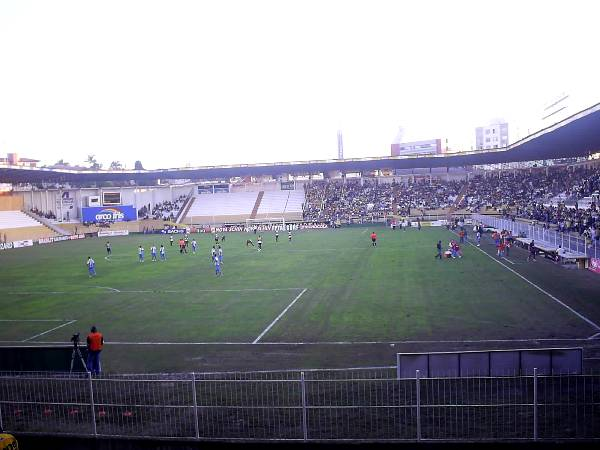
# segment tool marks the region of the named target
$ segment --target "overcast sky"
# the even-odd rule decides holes
[[[73,164],[82,163],[91,152],[105,165],[117,159],[130,168],[137,158],[148,168],[335,158],[337,154],[336,130],[343,129],[345,157],[387,156],[399,126],[404,128],[405,140],[448,138],[450,147],[468,149],[474,146],[474,128],[498,117],[508,120],[511,142],[537,127],[545,105],[564,91],[571,95],[569,108],[574,112],[600,101],[599,1],[402,1],[252,0],[232,1],[72,0],[0,0],[0,155],[13,151],[51,163],[62,158]]]

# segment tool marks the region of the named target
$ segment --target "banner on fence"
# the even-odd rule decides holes
[[[13,243],[11,242],[6,242],[4,243],[0,242],[0,250],[12,249],[13,247]]]
[[[121,236],[125,236],[129,235],[129,230],[105,230],[101,231],[98,231],[98,237],[104,237]]]
[[[74,240],[83,239],[87,236],[84,234],[76,234],[72,235],[68,235],[58,236],[43,238],[38,239],[37,243],[40,245],[69,240]]]
[[[30,240],[22,240],[14,241],[13,244],[13,248],[17,248],[28,247],[33,246],[33,240],[29,239]]]
[[[137,220],[137,213],[135,207],[131,205],[119,205],[121,206],[99,207],[82,207],[82,222],[109,222],[132,221]]]
[[[186,233],[186,229],[162,229],[160,230],[154,230],[154,233],[161,234],[184,234]]]
[[[589,270],[590,270],[598,274],[600,274],[600,258],[590,258],[589,261]]]
[[[214,233],[233,232],[252,231],[255,229],[260,232],[275,231],[295,231],[305,229],[325,229],[329,228],[329,223],[325,222],[302,222],[300,223],[286,223],[285,226],[281,223],[258,224],[250,225],[243,225],[239,224],[225,225],[210,228],[210,232]]]

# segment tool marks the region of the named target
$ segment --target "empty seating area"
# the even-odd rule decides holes
[[[190,223],[190,220],[196,223],[205,223],[236,222],[243,221],[250,217],[259,192],[238,192],[235,193],[200,194],[196,196],[195,200],[186,216],[185,223]]]
[[[41,226],[40,222],[37,221],[20,211],[0,211],[0,230],[7,229],[33,227]]]
[[[290,191],[265,191],[261,202],[257,212],[257,218],[270,217],[282,217],[285,211]]]

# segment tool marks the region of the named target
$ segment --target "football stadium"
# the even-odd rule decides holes
[[[205,445],[222,442],[378,443],[391,442],[594,442],[600,435],[600,103],[563,112],[565,96],[550,105],[545,125],[509,141],[504,123],[476,129],[478,148],[450,152],[440,139],[392,143],[387,156],[344,157],[342,133],[338,132],[338,158],[313,160],[285,155],[286,162],[248,163],[241,153],[236,164],[192,165],[143,169],[144,151],[132,151],[125,157],[138,160],[131,170],[115,163],[104,170],[91,154],[85,167],[65,163],[45,164],[11,150],[0,161],[0,430],[31,446],[47,441],[63,448],[111,442],[155,442]]]

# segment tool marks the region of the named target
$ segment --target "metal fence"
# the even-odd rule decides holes
[[[414,378],[397,378],[395,366],[369,369],[268,372],[246,372],[100,376],[39,373],[0,373],[0,420],[4,429],[14,433],[41,433],[112,437],[124,436],[210,440],[287,440],[308,441],[333,440],[411,441],[589,439],[600,439],[600,374],[508,376],[494,377],[477,376],[432,378],[421,377],[417,370]]]
[[[492,216],[477,214],[473,214],[471,219],[484,224],[499,229],[504,229],[512,232],[513,236],[523,236],[539,242],[544,242],[555,246],[556,248],[561,247],[570,252],[584,254],[592,258],[600,258],[600,246],[597,241],[592,240],[591,245],[586,245],[585,239],[566,233],[559,232],[549,229],[545,229],[540,226],[518,221],[514,221]]]

